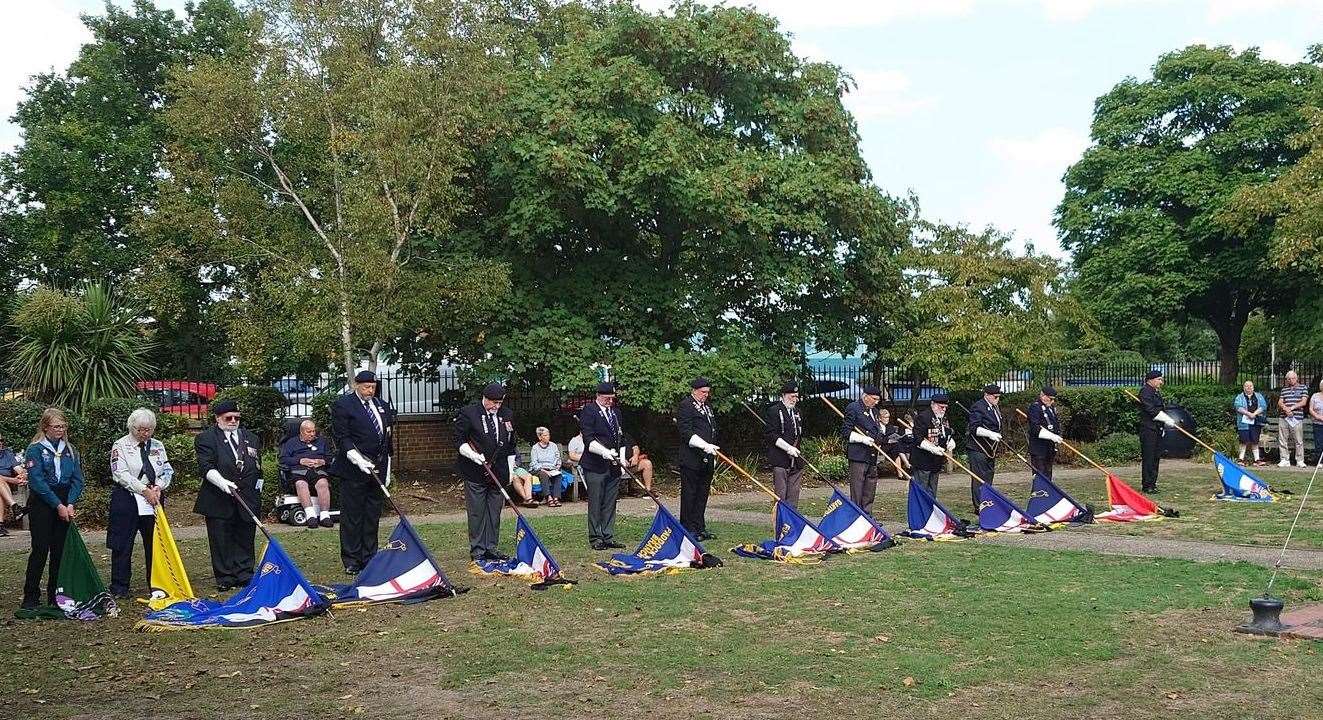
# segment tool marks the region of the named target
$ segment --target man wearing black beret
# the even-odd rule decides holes
[[[254,574],[254,547],[256,528],[250,515],[238,505],[237,496],[255,513],[261,514],[260,497],[262,482],[260,462],[262,449],[260,440],[254,433],[239,427],[241,414],[238,405],[232,400],[220,400],[210,407],[215,419],[214,425],[199,433],[194,440],[199,472],[206,481],[200,487],[193,511],[205,517],[213,572],[217,589],[223,591],[246,586]]]
[[[611,382],[602,382],[597,386],[595,402],[585,404],[579,415],[580,428],[585,450],[580,460],[588,498],[588,533],[590,546],[596,550],[616,549],[625,547],[614,539],[614,522],[621,478],[620,464],[626,447],[618,410],[614,407],[615,389]]]
[[[851,500],[870,515],[876,492],[880,446],[877,442],[885,436],[878,414],[878,404],[882,398],[880,388],[868,384],[862,388],[861,399],[852,402],[845,408],[840,435],[845,443]]]
[[[377,396],[377,378],[373,372],[365,370],[355,375],[353,390],[337,398],[330,408],[332,433],[336,446],[336,454],[331,466],[331,473],[339,479],[341,559],[347,574],[357,575],[377,551],[379,523],[383,507],[384,494],[377,483],[386,481],[392,449],[392,438],[395,415],[394,408]]]
[[[796,382],[788,381],[781,388],[781,401],[770,404],[764,412],[764,440],[766,455],[773,472],[774,489],[778,497],[792,507],[797,507],[805,465],[801,457],[800,447],[803,431],[803,421],[797,405],[799,398],[799,388]]]
[[[1028,423],[1026,430],[1030,463],[1035,470],[1051,480],[1053,476],[1055,455],[1057,451],[1057,445],[1063,441],[1063,429],[1060,424],[1055,407],[1057,391],[1050,383],[1041,389],[1038,399],[1031,403],[1026,413]]]
[[[913,481],[921,484],[935,496],[940,478],[940,474],[946,463],[946,455],[954,450],[955,442],[950,424],[946,414],[950,399],[946,393],[937,393],[930,398],[930,407],[918,412],[915,417],[913,432],[917,447],[911,454],[912,472]]]
[[[995,459],[998,444],[1002,441],[1002,418],[999,408],[1001,389],[997,384],[986,384],[983,389],[983,398],[973,403],[969,409],[966,439],[966,449],[971,471],[978,479],[971,477],[971,502],[976,515],[980,506],[979,479],[992,485],[995,474]]]
[[[493,484],[483,465],[489,465],[501,485],[508,484],[516,445],[512,411],[504,405],[506,390],[500,383],[491,383],[484,388],[479,401],[461,408],[456,417],[453,434],[461,458],[457,463],[457,469],[464,483],[470,554],[473,560],[508,561],[508,556],[497,551],[503,498],[499,487]]]
[[[716,430],[714,414],[708,403],[712,386],[706,378],[698,377],[691,382],[691,392],[681,400],[676,413],[676,421],[682,443],[679,460],[681,483],[681,524],[701,541],[715,537],[705,528],[705,513],[715,466],[715,455],[720,448],[715,444]]]
[[[1138,394],[1141,406],[1138,432],[1141,445],[1141,457],[1142,491],[1156,494],[1161,449],[1160,444],[1166,428],[1176,426],[1175,420],[1165,412],[1165,401],[1159,392],[1165,381],[1161,372],[1157,370],[1150,370],[1145,377],[1145,383]]]

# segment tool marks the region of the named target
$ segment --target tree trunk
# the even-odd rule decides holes
[[[1224,324],[1214,324],[1213,326],[1219,340],[1219,358],[1220,362],[1219,383],[1226,385],[1233,385],[1237,382],[1239,370],[1238,354],[1245,322],[1233,318]]]

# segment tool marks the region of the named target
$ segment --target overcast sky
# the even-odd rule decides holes
[[[1258,46],[1267,58],[1298,62],[1309,44],[1323,42],[1323,0],[755,0],[747,3],[777,17],[792,36],[798,54],[834,62],[855,76],[859,88],[846,100],[859,121],[864,154],[878,184],[893,195],[915,190],[928,217],[975,226],[994,225],[1043,250],[1060,253],[1050,217],[1062,194],[1061,175],[1087,145],[1093,100],[1126,76],[1146,77],[1159,54],[1195,43]],[[0,0],[0,117],[10,117],[30,74],[66,66],[89,36],[78,19],[79,12],[102,12],[105,3],[95,0]],[[16,127],[0,125],[0,148],[8,149],[20,140]],[[666,8],[669,0],[640,0],[648,9]],[[183,10],[184,0],[158,0],[159,5]]]

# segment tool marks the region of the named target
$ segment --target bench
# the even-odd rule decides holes
[[[1263,427],[1260,438],[1260,448],[1265,453],[1277,451],[1277,447],[1279,427],[1281,421],[1281,417],[1269,417]],[[1306,418],[1303,428],[1304,443],[1307,457],[1313,455],[1318,449],[1315,445],[1314,440],[1313,423]]]

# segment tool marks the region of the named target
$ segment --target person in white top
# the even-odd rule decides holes
[[[142,535],[146,577],[150,579],[156,507],[161,506],[174,474],[163,443],[153,437],[158,420],[151,410],[139,407],[131,413],[127,421],[128,433],[112,443],[110,453],[111,477],[114,484],[111,493],[106,545],[111,552],[111,573],[110,592],[117,598],[128,597],[131,578],[131,561],[136,535]]]

